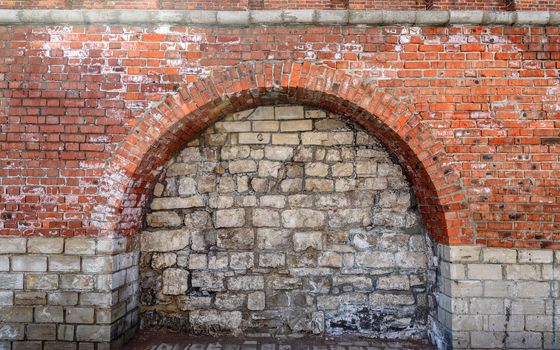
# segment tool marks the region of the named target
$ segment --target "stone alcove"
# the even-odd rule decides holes
[[[355,333],[374,337],[419,338],[426,335],[429,314],[434,305],[430,294],[434,281],[430,263],[431,249],[416,206],[413,192],[401,168],[378,141],[354,123],[337,115],[309,107],[289,105],[262,107],[232,114],[210,127],[168,162],[155,188],[141,239],[140,274],[140,297],[142,328],[160,327],[191,334],[242,333],[290,334],[297,333],[328,334]]]

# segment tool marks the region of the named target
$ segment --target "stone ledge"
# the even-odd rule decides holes
[[[560,11],[517,11],[513,12],[497,11],[402,11],[368,10],[261,10],[239,11],[219,11],[197,10],[190,11],[178,10],[125,10],[112,9],[108,10],[0,10],[0,25],[37,24],[70,24],[85,25],[94,23],[115,24],[169,24],[235,26],[297,24],[308,25],[395,25],[399,24],[414,25],[453,25],[457,24],[468,25],[560,25]]]

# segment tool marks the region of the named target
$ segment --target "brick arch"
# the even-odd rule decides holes
[[[473,234],[469,228],[466,213],[466,196],[460,185],[458,172],[438,141],[411,108],[379,90],[373,85],[340,70],[308,63],[283,62],[279,63],[247,63],[218,70],[169,96],[159,106],[148,113],[117,148],[114,155],[108,162],[102,179],[99,199],[92,215],[92,223],[100,229],[102,235],[132,235],[141,227],[144,207],[149,200],[156,179],[165,163],[189,141],[196,137],[200,132],[229,113],[266,105],[281,103],[304,104],[322,108],[345,116],[355,121],[379,139],[400,162],[413,186],[426,228],[434,240],[441,243],[472,243]]]

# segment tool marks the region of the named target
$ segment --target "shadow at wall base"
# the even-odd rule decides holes
[[[137,301],[139,245],[137,238],[54,238],[32,237],[0,237],[0,300],[2,319],[0,325],[0,349],[17,349],[21,346],[48,349],[119,349],[136,334],[138,327],[138,305]],[[432,341],[441,349],[508,349],[515,348],[556,349],[560,343],[558,328],[560,305],[560,252],[551,250],[490,248],[475,245],[461,246],[436,245],[435,249],[438,274],[436,290],[437,310],[432,322],[430,334]]]

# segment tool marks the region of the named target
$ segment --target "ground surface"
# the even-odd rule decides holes
[[[220,336],[222,337],[205,337],[143,332],[127,345],[123,350],[231,350],[378,350],[391,349],[414,350],[430,350],[435,348],[426,341],[400,341],[367,339],[355,337],[316,337],[294,338],[243,338]]]

